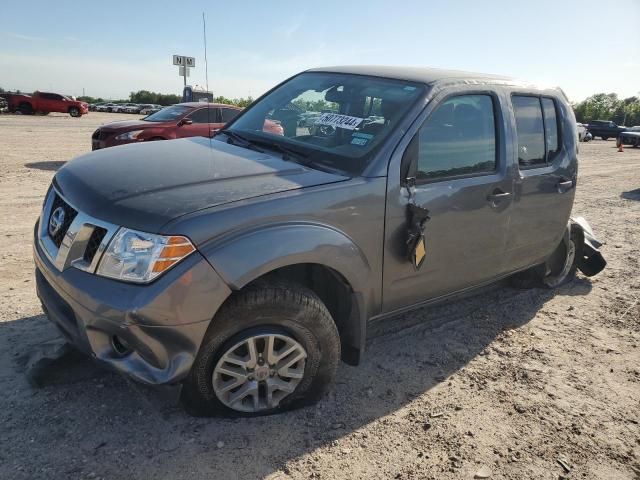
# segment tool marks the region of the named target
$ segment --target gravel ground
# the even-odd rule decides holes
[[[377,478],[418,479],[470,479],[477,475],[514,479],[640,479],[640,282],[639,271],[640,219],[640,148],[617,153],[614,142],[595,141],[581,145],[579,185],[573,214],[584,215],[607,243],[602,250],[609,263],[606,270],[592,279],[581,277],[555,292],[539,289],[520,292],[501,285],[449,306],[421,310],[372,326],[365,362],[359,367],[340,366],[335,391],[318,405],[278,416],[237,420],[192,418],[154,391],[102,369],[80,356],[69,356],[48,373],[44,386],[32,388],[25,375],[25,355],[57,335],[43,315],[35,294],[31,255],[32,229],[48,185],[56,169],[75,156],[90,150],[90,134],[99,124],[135,116],[93,113],[77,120],[63,115],[36,116],[0,115],[0,252],[0,391],[0,479],[124,478],[128,479]]]

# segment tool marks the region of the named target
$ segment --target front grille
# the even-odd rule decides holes
[[[51,235],[50,231],[48,230],[51,238],[55,245],[59,248],[63,240],[66,233],[78,212],[69,205],[56,193],[49,215],[49,222],[52,214],[60,207],[65,211],[64,220],[61,228],[59,228],[55,235]]]
[[[108,231],[101,227],[96,226],[93,231],[90,237],[85,250],[83,258],[89,265],[92,261],[99,248],[99,247]]]

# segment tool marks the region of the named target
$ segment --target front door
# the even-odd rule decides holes
[[[404,164],[408,161],[412,166],[407,175],[415,178],[415,188],[389,185],[387,197],[383,291],[383,312],[389,312],[486,282],[500,275],[504,270],[504,250],[512,197],[512,180],[505,161],[504,138],[505,126],[499,97],[491,92],[460,94],[443,98],[419,128],[405,152]],[[430,218],[424,230],[426,254],[422,267],[417,269],[407,257],[406,247],[407,205],[410,201],[428,210]]]
[[[199,136],[210,137],[209,133],[217,129],[219,124],[219,113],[218,109],[212,107],[199,108],[184,118],[191,120],[192,124],[183,124],[178,127],[176,131],[176,137],[179,138]]]

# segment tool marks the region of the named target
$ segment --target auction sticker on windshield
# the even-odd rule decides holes
[[[340,128],[352,130],[358,127],[363,120],[363,118],[349,116],[340,114],[328,113],[324,113],[316,120],[315,124],[331,126],[336,128]]]

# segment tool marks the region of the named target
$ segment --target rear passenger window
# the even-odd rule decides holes
[[[215,123],[216,121],[216,112],[214,108],[201,108],[190,114],[188,118],[189,118],[195,123],[210,123],[208,122]]]
[[[514,96],[512,98],[516,122],[516,126],[518,141],[518,155],[519,165],[523,167],[546,165],[545,154],[545,149],[544,126],[540,101],[539,97],[527,96]]]
[[[418,132],[418,157],[416,177],[417,181],[463,175],[492,172],[496,169],[496,134],[493,99],[490,95],[461,95],[449,99],[437,107]]]
[[[222,120],[223,123],[226,123],[230,121],[237,116],[240,111],[240,110],[233,109],[227,108],[221,108]]]
[[[543,110],[546,139],[547,153],[547,162],[551,162],[559,150],[558,122],[557,119],[555,102],[550,98],[541,98]]]

